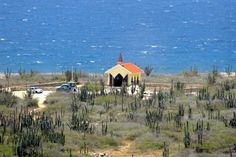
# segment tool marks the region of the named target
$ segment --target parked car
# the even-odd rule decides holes
[[[27,89],[27,92],[31,92],[32,94],[36,94],[34,93],[38,94],[43,93],[43,90],[41,88],[35,87],[31,87]]]
[[[56,87],[56,91],[59,92],[77,92],[77,90],[76,86],[72,86],[69,84],[63,84],[60,86]]]

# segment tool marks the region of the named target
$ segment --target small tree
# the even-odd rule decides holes
[[[207,79],[208,86],[209,85],[214,85],[216,82],[216,76],[212,74],[209,73]]]
[[[121,101],[122,109],[122,113],[124,110],[124,97],[127,91],[126,92],[126,87],[127,87],[125,82],[122,83],[121,92],[121,99],[122,103]]]
[[[33,96],[31,91],[27,91],[25,95],[24,94],[24,99],[27,106],[30,107],[37,107],[38,105],[38,100],[37,99],[33,99]]]
[[[0,105],[6,105],[7,107],[11,107],[17,103],[17,99],[16,96],[13,95],[12,92],[9,92],[3,89],[1,89],[0,92]]]
[[[100,93],[101,95],[105,95],[105,84],[103,80],[101,78],[100,83]]]
[[[66,70],[64,74],[65,74],[65,77],[66,81],[70,81],[72,78],[72,72],[70,70]]]
[[[232,67],[233,66],[229,65],[225,68],[225,72],[226,72],[229,77],[232,72]]]
[[[146,76],[150,76],[150,75],[152,72],[153,68],[149,65],[145,67],[144,70]]]
[[[214,64],[212,71],[213,76],[215,76],[215,77],[219,75],[218,69]]]
[[[197,76],[198,74],[198,69],[196,65],[192,65],[194,66],[191,66],[190,72],[191,70],[192,75]]]
[[[21,80],[22,78],[22,80],[26,78],[27,77],[26,70],[21,68],[20,66],[20,70],[19,68],[18,73],[20,77]]]
[[[177,81],[174,86],[176,90],[181,91],[185,90],[184,89],[185,84],[183,82]]]
[[[141,100],[144,96],[145,88],[146,87],[145,82],[140,86],[140,90],[139,97]]]
[[[79,75],[77,71],[77,69],[75,69],[74,72],[73,77],[75,78],[73,78],[75,82],[78,82],[78,77],[79,79],[78,75]]]
[[[30,72],[30,77],[32,77],[36,75],[37,73],[38,72],[31,69]]]
[[[10,85],[11,71],[11,70],[7,68],[5,72],[4,73],[5,78],[7,82],[7,87],[9,90]]]

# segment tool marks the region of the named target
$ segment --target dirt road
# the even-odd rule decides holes
[[[34,109],[35,112],[36,110],[36,112],[41,110],[47,106],[44,104],[44,100],[45,101],[47,96],[52,93],[54,92],[52,91],[44,91],[43,93],[39,94],[33,94],[33,98],[38,100],[38,108]],[[13,94],[21,99],[24,99],[24,97],[26,93],[26,91],[14,91]]]
[[[105,153],[110,157],[162,157],[162,152],[161,150],[153,151],[145,153],[139,154],[141,153],[133,153],[132,148],[132,146],[135,144],[131,141],[125,141],[123,142],[124,144],[116,149],[97,150],[96,153],[97,154],[101,153]]]

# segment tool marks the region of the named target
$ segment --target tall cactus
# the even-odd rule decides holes
[[[192,119],[192,110],[191,106],[189,106],[188,113],[188,118],[191,119]]]
[[[189,129],[189,125],[187,120],[185,127],[184,125],[184,142],[185,148],[189,148],[189,147],[191,144],[191,139]]]
[[[234,128],[236,128],[236,112],[233,112],[233,118],[230,120],[229,125]]]
[[[169,145],[166,144],[166,142],[164,142],[163,153],[163,157],[169,157]]]

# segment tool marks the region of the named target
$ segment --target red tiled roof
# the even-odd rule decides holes
[[[129,71],[133,73],[143,73],[143,70],[141,69],[137,66],[131,63],[122,63],[121,65]]]

